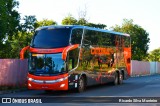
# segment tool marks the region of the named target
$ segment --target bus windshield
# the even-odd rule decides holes
[[[65,66],[65,62],[61,59],[62,55],[62,53],[57,53],[59,54],[31,54],[29,61],[29,73],[35,75],[49,75],[49,76],[51,75],[65,73],[66,71]]]
[[[69,45],[70,29],[68,28],[46,28],[44,29],[43,29],[36,31],[31,43],[31,47],[38,48],[56,48],[65,47]]]

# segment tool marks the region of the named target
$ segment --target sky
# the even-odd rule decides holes
[[[21,17],[25,16],[26,15],[35,15],[38,21],[42,20],[43,19],[51,19],[55,21],[60,25],[61,25],[61,21],[69,14],[70,14],[77,19],[79,18],[79,12],[85,10],[86,12],[86,18],[89,22],[94,23],[99,23],[107,25],[107,29],[111,29],[109,28],[116,25],[122,25],[123,19],[133,19],[133,23],[139,25],[149,33],[150,42],[149,44],[149,48],[148,52],[149,52],[160,47],[160,41],[158,36],[160,36],[160,26],[159,28],[160,22],[160,8],[159,3],[160,5],[160,0],[16,0],[19,1],[19,6],[18,11],[21,15]]]

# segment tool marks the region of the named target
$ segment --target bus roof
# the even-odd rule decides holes
[[[79,25],[52,25],[48,26],[43,26],[36,29],[37,30],[46,29],[50,29],[54,28],[52,29],[57,28],[71,28],[72,29],[77,28],[81,28],[85,29],[98,31],[102,32],[113,33],[111,34],[116,34],[124,36],[131,36],[129,34],[118,32],[105,29],[103,29],[92,27],[85,26]]]

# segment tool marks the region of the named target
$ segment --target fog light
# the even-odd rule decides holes
[[[28,86],[31,87],[32,86],[29,82]]]
[[[65,85],[66,84],[61,84],[60,87],[64,87]]]

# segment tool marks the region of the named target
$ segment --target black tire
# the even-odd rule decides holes
[[[118,79],[119,81],[118,74],[116,71],[115,76],[113,84],[116,85],[118,85],[118,81],[119,83]]]
[[[84,77],[80,77],[80,78],[78,82],[78,86],[77,90],[79,93],[84,92],[86,85],[85,86],[85,81]]]
[[[118,84],[120,85],[123,84],[123,74],[124,73],[120,72],[118,80]]]

